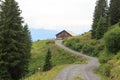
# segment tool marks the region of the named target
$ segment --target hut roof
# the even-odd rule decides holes
[[[68,33],[72,36],[76,36],[77,35],[73,32],[68,30],[64,30],[60,32],[57,34],[57,35],[63,32],[64,31]]]

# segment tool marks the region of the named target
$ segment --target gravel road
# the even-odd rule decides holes
[[[56,40],[56,45],[57,45],[62,48],[72,53],[83,57],[89,59],[89,62],[86,64],[79,64],[67,66],[66,68],[62,70],[54,80],[74,80],[75,77],[80,77],[84,80],[101,80],[99,77],[94,74],[94,69],[98,67],[100,64],[97,58],[91,57],[78,52],[70,49],[66,47],[63,45],[62,44],[62,40]]]

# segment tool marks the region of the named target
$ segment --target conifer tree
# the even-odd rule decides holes
[[[113,25],[119,22],[120,18],[120,0],[111,0],[110,3],[110,15],[111,21],[111,25]]]
[[[97,25],[96,34],[96,39],[101,39],[103,37],[105,30],[104,25],[105,27],[105,19],[101,16]]]
[[[30,57],[31,46],[32,44],[31,45],[32,42],[30,33],[28,27],[28,25],[25,25],[23,29],[24,36],[23,34],[24,38],[23,36],[24,49],[24,54],[25,52],[24,57],[24,59],[22,59],[25,66],[23,68],[26,70],[24,71],[28,71],[28,65]],[[24,73],[24,75],[25,75],[25,74]]]
[[[51,69],[52,67],[50,59],[51,59],[51,52],[49,48],[47,54],[48,55],[46,55],[44,67],[43,66],[43,71],[47,71]]]
[[[26,53],[29,53],[27,57],[30,57],[31,46],[32,44],[31,43],[32,43],[32,40],[31,40],[31,34],[30,34],[30,31],[29,32],[28,25],[26,24],[23,29],[23,33],[24,33],[24,40],[23,40],[25,45],[25,47],[27,47],[25,48],[26,51]],[[28,48],[26,49],[26,48]]]
[[[27,54],[28,56],[29,54],[29,49],[25,45],[29,44],[27,43],[25,43],[28,37],[27,38],[28,34],[26,32],[25,34],[24,28],[22,24],[23,24],[23,20],[22,20],[23,18],[19,15],[21,14],[21,10],[19,8],[18,3],[14,0],[5,0],[3,1],[2,2],[0,8],[1,9],[0,12],[0,38],[1,36],[0,41],[0,50],[1,48],[0,53],[0,80],[18,80],[24,76],[26,72],[27,66],[28,65],[26,61],[28,60],[25,59]],[[28,51],[26,50],[28,49]]]
[[[91,32],[92,30],[91,36],[92,34],[92,38],[96,38],[96,31],[97,25],[101,16],[105,18],[106,20],[107,15],[107,11],[108,7],[107,4],[107,0],[97,0],[95,9],[93,19],[92,29]],[[104,27],[106,27],[105,25]]]

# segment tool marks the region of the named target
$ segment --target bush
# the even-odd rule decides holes
[[[110,60],[112,57],[114,55],[106,51],[104,52],[99,54],[99,59],[100,63],[107,63],[109,59]]]
[[[106,33],[104,37],[105,43],[105,47],[106,45],[107,50],[113,53],[117,53],[120,49],[120,28],[118,27],[115,28]]]
[[[98,56],[99,53],[105,49],[105,47],[103,39],[98,40],[94,39],[91,39],[90,34],[91,33],[87,33],[78,37],[68,38],[69,39],[64,39],[63,44],[72,49],[81,52],[79,51],[84,51],[82,52],[88,55],[94,56]]]
[[[77,43],[79,43],[79,39],[75,38],[70,38],[72,39],[66,40],[67,41],[66,46],[71,48],[72,49],[78,50],[78,46]],[[65,43],[65,41],[63,42]]]
[[[75,45],[74,43],[73,49],[77,51],[81,51],[81,50],[83,46],[83,44],[81,43],[76,43]]]
[[[90,45],[86,44],[85,44],[82,49],[83,53],[90,55],[92,55],[92,54],[94,51],[94,47]]]
[[[119,51],[115,57],[115,59],[120,60],[120,53]]]
[[[92,44],[94,47],[97,43],[98,42],[94,40],[90,40],[89,42],[91,46]]]
[[[110,76],[110,72],[111,68],[110,64],[104,63],[106,64],[102,64],[99,68],[99,71],[104,75],[109,77]]]

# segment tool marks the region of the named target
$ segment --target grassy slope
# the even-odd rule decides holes
[[[98,56],[99,51],[101,51],[105,48],[104,47],[103,39],[99,40],[91,39],[91,32],[86,32],[88,33],[85,33],[79,36],[71,38],[64,40],[64,42],[63,43],[67,46],[71,48],[81,52],[81,51],[86,54],[88,55],[97,56]]]
[[[64,43],[67,46],[78,51],[81,51],[88,55],[90,55],[98,57],[100,62],[101,62],[101,65],[98,70],[99,76],[100,76],[104,79],[102,80],[120,80],[120,52],[117,53],[117,55],[114,55],[114,53],[110,54],[112,53],[107,52],[105,47],[104,44],[104,39],[97,40],[93,39],[91,39],[91,33],[89,32],[86,33],[80,36],[71,38],[64,40],[63,44]],[[116,25],[115,25],[111,27],[110,27],[108,31],[116,27],[119,27],[117,23]]]
[[[77,61],[77,63],[83,63],[84,61],[83,59],[82,61],[80,57],[72,54],[62,49],[55,45],[54,41],[50,40],[51,41],[47,40],[41,40],[43,41],[38,41],[33,43],[31,53],[31,59],[29,67],[29,75],[33,75],[31,76],[29,76],[29,80],[33,80],[33,79],[35,76],[37,80],[49,80],[47,79],[52,80],[58,73],[58,72],[66,66],[70,64],[76,63]],[[42,72],[43,67],[45,59],[45,58],[48,48],[50,48],[52,53],[52,55],[51,62],[53,67],[50,71],[46,72]],[[37,72],[38,72],[37,69],[39,65],[41,69],[40,76],[39,76]],[[79,61],[81,60],[81,61],[81,62]],[[28,79],[27,77],[26,79]]]
[[[33,75],[26,78],[25,80],[53,80],[62,69],[68,65],[59,65],[61,66],[57,66],[51,69],[50,71],[46,72],[38,72],[34,74]]]

